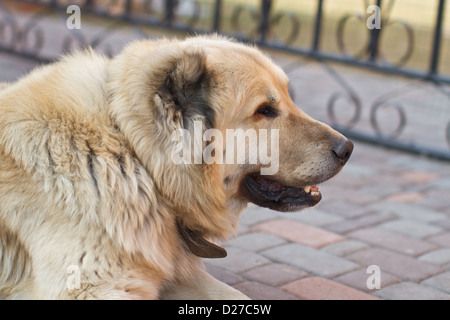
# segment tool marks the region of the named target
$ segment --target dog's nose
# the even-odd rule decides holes
[[[333,152],[341,164],[341,165],[345,165],[349,159],[352,153],[354,147],[353,143],[349,140],[348,139],[344,139],[343,141],[335,145],[334,149],[333,147]]]

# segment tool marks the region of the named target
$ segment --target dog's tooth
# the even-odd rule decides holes
[[[320,196],[320,194],[319,187],[317,186],[312,186],[311,189],[311,196],[316,197]]]
[[[308,186],[304,188],[304,191],[307,193],[309,193],[311,189],[311,188],[312,187]]]

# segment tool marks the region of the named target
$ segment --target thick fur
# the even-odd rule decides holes
[[[177,221],[211,240],[223,240],[233,233],[240,214],[248,202],[239,192],[239,182],[253,167],[238,165],[175,165],[170,161],[171,135],[178,128],[192,130],[194,121],[201,120],[205,129],[213,127],[223,131],[227,128],[285,127],[288,135],[297,132],[295,145],[285,140],[280,147],[288,151],[288,161],[281,162],[279,178],[289,183],[310,182],[315,179],[326,180],[340,170],[324,156],[330,140],[340,136],[330,128],[309,118],[294,106],[287,93],[287,79],[283,72],[256,49],[216,37],[197,37],[183,41],[170,40],[134,42],[112,60],[88,50],[64,57],[58,62],[35,70],[25,77],[0,89],[0,298],[70,299],[246,298],[241,293],[217,281],[203,271],[200,259],[190,253],[177,233]],[[267,91],[263,83],[268,83],[283,101],[283,118],[271,124],[253,116],[254,110]],[[73,265],[80,271],[80,285],[74,288],[67,284]],[[296,162],[297,153],[303,153],[304,160]],[[314,177],[308,170],[312,167],[316,167]]]

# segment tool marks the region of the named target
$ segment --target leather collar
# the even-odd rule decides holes
[[[204,258],[223,258],[227,256],[227,251],[223,248],[215,244],[210,242],[202,237],[199,233],[184,226],[177,220],[177,229],[180,236],[183,241],[191,253],[199,257]]]

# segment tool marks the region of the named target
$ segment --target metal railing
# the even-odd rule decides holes
[[[441,56],[443,37],[444,14],[446,7],[446,0],[437,0],[433,23],[432,38],[427,67],[421,69],[406,67],[410,60],[415,47],[415,29],[407,22],[390,17],[396,0],[361,0],[364,6],[376,5],[380,10],[381,28],[366,28],[368,40],[357,53],[350,53],[345,41],[347,27],[352,20],[365,23],[368,16],[357,12],[345,14],[337,20],[335,35],[337,46],[337,52],[326,51],[322,48],[323,30],[325,18],[324,8],[328,0],[316,0],[312,21],[310,44],[299,44],[297,40],[302,26],[301,18],[293,11],[275,9],[276,0],[260,0],[259,6],[250,6],[242,2],[231,3],[224,0],[114,0],[105,1],[87,0],[20,0],[11,2],[15,4],[30,4],[44,9],[35,13],[26,21],[15,19],[9,5],[0,5],[0,50],[44,62],[52,61],[56,57],[47,55],[42,50],[47,40],[46,36],[47,32],[40,26],[41,19],[45,18],[49,10],[60,15],[63,20],[67,19],[67,7],[72,4],[78,5],[84,15],[106,18],[116,23],[137,26],[150,26],[191,33],[203,33],[216,32],[229,34],[240,40],[254,43],[266,47],[308,57],[321,62],[330,76],[339,84],[343,91],[332,93],[326,106],[329,123],[350,137],[407,151],[428,155],[442,159],[450,160],[450,153],[448,149],[430,147],[426,145],[402,141],[400,137],[408,123],[404,109],[400,104],[391,101],[393,94],[384,94],[374,101],[370,107],[370,125],[374,134],[355,129],[356,124],[361,120],[363,100],[346,80],[326,62],[334,62],[407,77],[431,84],[443,95],[450,99],[450,92],[446,87],[450,82],[450,74],[441,73]],[[383,49],[380,45],[380,40],[387,27],[394,24],[403,31],[406,48],[394,61],[384,61],[383,56]],[[68,51],[77,43],[78,47],[91,46],[95,48],[108,40],[109,33],[121,27],[115,24],[88,41],[80,32],[69,32],[63,42],[59,54]],[[377,114],[381,107],[388,106],[397,112],[398,126],[389,133],[384,133],[379,124]],[[336,115],[335,104],[342,99],[346,99],[353,108],[354,112],[350,120],[341,124]],[[450,146],[450,120],[445,130],[448,147]],[[284,25],[282,37],[273,33],[280,24]]]

